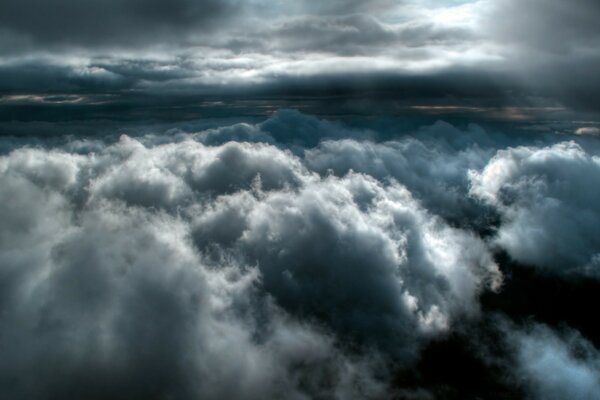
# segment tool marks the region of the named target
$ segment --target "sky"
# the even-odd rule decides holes
[[[145,1],[5,0],[0,7],[0,104],[2,120],[27,119],[27,107],[51,106],[77,113],[110,112],[153,105],[165,108],[189,107],[196,113],[210,114],[214,98],[234,100],[265,98],[285,100],[334,98],[337,105],[351,98],[366,100],[386,98],[388,110],[398,113],[418,107],[454,107],[453,112],[477,113],[497,120],[542,115],[550,119],[574,113],[587,116],[600,110],[596,94],[600,86],[597,75],[600,8],[595,0],[576,0],[567,6],[559,0],[391,1],[313,1],[209,0]],[[367,104],[340,105],[341,112],[374,112]]]
[[[36,400],[358,399],[441,400],[467,399],[600,400],[600,330],[595,317],[600,297],[600,35],[600,3],[595,0],[328,0],[4,0],[0,1],[0,231],[0,398]]]

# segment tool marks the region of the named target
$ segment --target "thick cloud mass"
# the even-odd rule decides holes
[[[2,202],[0,234],[0,345],[2,349],[0,392],[6,398],[291,398],[383,398],[389,394],[389,363],[403,370],[415,364],[420,350],[429,340],[454,329],[455,323],[478,316],[478,293],[498,287],[501,277],[482,240],[430,213],[396,180],[381,181],[358,172],[320,176],[305,160],[270,144],[230,142],[209,147],[192,138],[207,138],[206,134],[123,138],[112,144],[73,141],[62,147],[19,148],[0,158],[0,198]]]
[[[598,335],[585,307],[598,301],[598,227],[599,147],[595,135],[496,132],[473,125],[459,128],[442,121],[396,134],[396,120],[368,121],[362,126],[327,121],[292,110],[282,110],[258,123],[243,122],[197,130],[190,128],[133,136],[1,138],[0,178],[0,310],[0,396],[8,398],[83,398],[264,399],[462,398],[466,396],[564,398],[592,398],[598,387]],[[557,321],[578,328],[583,334],[553,334]],[[547,311],[547,298],[557,311]]]
[[[565,142],[547,147],[518,147],[500,151],[481,172],[471,171],[472,195],[497,208],[503,219],[495,241],[498,245],[507,250],[514,259],[565,276],[600,276],[600,238],[597,233],[600,222],[600,208],[597,200],[600,195],[600,159],[573,142]]]
[[[325,141],[318,147],[307,151],[306,161],[314,170],[324,173],[331,171],[339,175],[343,175],[352,170],[365,173],[383,180],[391,178],[399,180],[421,199],[427,207],[439,214],[456,221],[463,221],[467,217],[477,217],[473,213],[480,212],[479,205],[467,197],[468,180],[465,172],[470,168],[483,167],[490,156],[489,152],[481,149],[467,149],[457,152],[449,152],[439,146],[431,147],[419,140],[410,138],[404,140],[378,143],[348,139],[336,141]],[[450,131],[455,130],[447,125]]]

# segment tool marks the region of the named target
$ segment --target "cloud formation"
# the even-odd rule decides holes
[[[115,113],[123,97],[139,107],[149,99],[135,94],[156,94],[163,100],[182,101],[181,93],[216,96],[226,93],[244,97],[276,91],[281,97],[297,95],[298,89],[309,86],[313,96],[322,99],[330,96],[334,87],[371,99],[393,96],[396,101],[419,106],[424,95],[435,89],[435,95],[425,95],[437,105],[472,106],[472,90],[476,88],[476,99],[502,107],[564,107],[578,113],[597,113],[599,109],[595,94],[600,84],[595,74],[600,58],[593,43],[599,32],[595,23],[600,12],[593,1],[579,0],[567,6],[557,1],[476,0],[455,2],[375,1],[361,2],[265,1],[211,0],[199,1],[179,0],[165,8],[160,2],[118,1],[106,0],[83,3],[71,0],[48,3],[40,0],[8,1],[0,5],[0,95],[42,96],[53,95],[112,94],[105,102],[116,103],[111,111]],[[197,99],[187,98],[183,101],[190,107]],[[7,106],[0,104],[0,117]]]
[[[134,45],[141,42],[146,45],[153,40],[168,41],[173,40],[174,35],[189,34],[190,30],[204,31],[224,22],[235,9],[235,1],[205,0],[197,1],[177,0],[167,5],[160,1],[149,1],[130,0],[122,1],[106,0],[81,2],[72,0],[62,0],[51,3],[35,0],[16,1],[8,0],[0,4],[0,22],[2,29],[24,38],[25,43],[29,42],[35,45],[64,46],[105,46]]]
[[[598,277],[600,242],[596,233],[600,218],[600,211],[596,200],[600,194],[600,159],[595,155],[587,153],[582,147],[573,142],[565,142],[546,147],[519,147],[500,150],[481,172],[471,171],[472,195],[495,207],[502,216],[502,222],[494,242],[507,251],[517,261],[538,267],[549,272],[571,277],[586,276]]]
[[[18,148],[0,158],[0,199],[5,205],[0,212],[0,266],[1,347],[7,349],[0,364],[4,397],[172,398],[385,398],[390,393],[390,368],[407,369],[417,361],[420,349],[432,339],[453,330],[460,321],[477,319],[479,293],[498,288],[501,276],[483,241],[469,232],[452,227],[425,209],[398,181],[382,181],[361,173],[321,176],[293,152],[265,143],[236,142],[207,146],[184,134],[176,136],[121,137],[116,143],[72,142],[63,147]]]
[[[515,374],[521,382],[535,399],[600,399],[600,354],[596,348],[576,331],[568,330],[560,334],[544,325],[538,324],[524,330],[513,332],[509,339],[516,350],[517,370]]]

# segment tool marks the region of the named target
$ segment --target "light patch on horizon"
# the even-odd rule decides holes
[[[50,96],[34,94],[30,94],[26,95],[10,95],[0,96],[0,103],[9,104],[36,103],[68,104],[72,104],[81,103],[85,101],[85,97],[81,96],[71,95],[54,95]]]
[[[576,128],[575,134],[580,135],[587,135],[596,136],[600,135],[600,128],[596,127],[582,127],[577,129]]]

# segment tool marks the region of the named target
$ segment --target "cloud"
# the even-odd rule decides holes
[[[576,128],[575,134],[580,135],[589,135],[596,136],[600,135],[600,128],[596,127],[582,127],[577,129]]]
[[[397,101],[417,102],[424,97],[435,97],[437,102],[480,107],[469,103],[474,98],[462,92],[477,89],[479,101],[489,101],[503,107],[566,107],[595,114],[599,108],[596,94],[600,83],[595,73],[600,63],[600,56],[594,46],[599,33],[595,23],[600,11],[593,1],[578,0],[568,7],[556,0],[519,2],[508,0],[457,2],[370,1],[320,2],[309,1],[279,2],[223,0],[177,0],[167,8],[159,1],[146,2],[106,0],[82,3],[74,0],[61,0],[52,4],[39,0],[7,1],[0,5],[0,91],[10,94],[29,95],[59,94],[77,95],[82,93],[128,95],[155,93],[161,98],[183,91],[199,94],[221,95],[226,92],[244,97],[253,91],[268,92],[274,87],[292,97],[307,85],[316,97],[328,99],[332,87],[375,99],[393,95]],[[135,105],[146,104],[147,96],[133,98]],[[423,96],[435,88],[437,96]],[[196,104],[196,99],[187,98],[187,105]]]
[[[576,331],[568,330],[561,334],[556,332],[544,325],[536,324],[530,328],[512,333],[509,338],[516,351],[517,369],[515,373],[519,380],[529,391],[533,398],[540,399],[600,399],[600,355],[597,349]]]
[[[445,148],[442,139],[427,140],[427,136],[438,130],[444,130],[454,140],[466,135],[476,135],[476,131],[462,132],[447,124],[439,123],[422,131],[418,138],[410,137],[379,143],[349,139],[323,141],[320,146],[306,151],[306,163],[314,170],[324,174],[331,171],[337,175],[342,176],[350,171],[364,172],[380,180],[393,179],[397,180],[410,189],[413,194],[430,210],[460,224],[467,219],[473,222],[482,212],[477,203],[467,196],[469,185],[467,171],[471,168],[483,167],[492,155],[492,151],[479,148],[451,149]]]
[[[100,140],[34,148],[22,147],[0,157],[0,200],[6,205],[0,212],[0,323],[5,327],[0,334],[0,346],[6,350],[0,362],[0,391],[4,397],[172,398],[383,398],[392,393],[390,368],[408,369],[416,360],[420,348],[431,339],[452,330],[460,321],[477,317],[480,291],[498,287],[500,275],[483,242],[471,233],[450,226],[424,209],[405,187],[395,181],[383,182],[364,174],[350,173],[339,177],[318,175],[295,154],[266,143],[226,143],[210,147],[192,139],[198,136],[181,134],[173,136],[122,137],[111,144]]]
[[[458,128],[442,121],[415,129],[397,119],[371,119],[353,125],[323,120],[291,110],[281,110],[264,122],[226,124],[196,131],[194,123],[161,133],[146,127],[135,137],[120,135],[81,137],[0,138],[0,201],[7,205],[0,210],[0,323],[7,327],[0,336],[0,347],[11,349],[0,363],[0,392],[7,397],[63,397],[118,398],[170,396],[177,398],[386,398],[390,396],[424,399],[462,393],[505,393],[516,396],[526,389],[540,396],[555,380],[528,386],[545,376],[522,337],[536,339],[545,359],[559,358],[569,374],[591,375],[595,364],[563,335],[554,336],[569,344],[568,351],[530,330],[504,328],[493,321],[497,312],[517,322],[527,317],[556,327],[557,320],[571,324],[597,346],[597,332],[580,302],[589,302],[597,291],[594,236],[596,222],[593,205],[598,146],[595,137],[568,134],[502,133],[474,125]],[[476,386],[454,372],[456,358],[480,381]],[[535,270],[510,261],[500,249]],[[584,390],[588,381],[576,385]]]
[[[512,71],[529,90],[557,100],[565,105],[588,111],[598,112],[600,108],[595,94],[600,86],[600,82],[594,73],[600,64],[600,56],[596,46],[600,33],[597,21],[600,16],[600,7],[597,1],[589,0],[577,0],[566,4],[558,0],[543,1],[539,0],[527,1],[497,0],[490,2],[482,16],[483,22],[487,29],[482,33],[499,46],[505,59],[512,60]]]
[[[490,27],[496,38],[500,40],[510,40],[513,45],[522,46],[544,51],[557,52],[576,52],[583,46],[594,46],[594,41],[600,34],[600,30],[596,22],[597,18],[600,14],[600,7],[596,1],[590,0],[576,0],[567,5],[558,0],[552,0],[548,1],[536,0],[521,2],[513,0],[496,0],[489,5]],[[511,15],[510,19],[498,17]]]
[[[82,211],[77,226],[70,225],[61,210],[49,205],[46,219],[31,215],[38,243],[27,248],[16,246],[2,248],[3,286],[2,345],[6,350],[0,368],[3,377],[2,394],[8,397],[45,398],[49,396],[99,398],[139,398],[171,396],[179,399],[198,398],[261,398],[273,396],[291,398],[322,396],[337,398],[370,396],[384,389],[374,377],[370,359],[350,359],[337,349],[332,338],[319,330],[288,319],[266,303],[260,322],[244,311],[245,303],[251,301],[252,275],[243,277],[235,271],[207,271],[187,242],[184,225],[168,216],[107,204]],[[16,191],[16,197],[33,194],[26,191]],[[257,304],[251,312],[262,310]],[[260,330],[260,339],[252,337]]]
[[[199,31],[208,30],[216,25],[220,25],[235,8],[235,2],[212,0],[191,1],[187,0],[177,0],[166,6],[160,1],[149,1],[130,0],[122,1],[108,0],[81,2],[72,0],[60,0],[51,4],[43,1],[35,0],[16,1],[8,0],[0,4],[0,23],[3,28],[36,44],[71,46],[108,46],[131,45],[141,42],[145,45],[157,38],[162,41],[173,39],[177,36],[190,34],[190,30]]]
[[[465,41],[471,37],[471,32],[467,29],[441,26],[430,21],[413,21],[403,24],[388,24],[370,14],[354,14],[326,15],[319,14],[315,15],[305,15],[283,19],[267,29],[258,30],[254,41],[249,41],[248,45],[256,49],[256,45],[264,50],[292,53],[299,52],[313,52],[352,56],[357,56],[369,54],[395,57],[400,54],[405,54],[410,58],[412,49],[431,47],[442,47]],[[418,58],[417,52],[413,52],[412,57]]]
[[[538,267],[548,272],[571,277],[585,276],[598,277],[599,269],[598,241],[596,232],[600,219],[600,210],[596,201],[600,184],[600,161],[597,156],[588,153],[574,142],[565,142],[546,147],[519,147],[500,150],[481,172],[471,171],[472,195],[495,207],[502,215],[502,222],[494,242],[505,250],[517,261]]]
[[[446,332],[456,317],[477,313],[476,298],[479,291],[499,278],[494,265],[481,242],[472,236],[448,227],[422,210],[403,187],[393,185],[386,189],[372,179],[352,174],[340,179],[332,177],[306,184],[299,193],[275,192],[269,195],[246,216],[246,229],[237,229],[238,237],[230,247],[250,265],[256,264],[261,272],[264,288],[287,310],[297,315],[313,315],[339,332],[345,332],[365,343],[374,342],[394,352],[414,354],[416,341],[422,333]],[[229,213],[222,213],[222,218],[230,218]],[[233,220],[245,220],[243,214]]]

